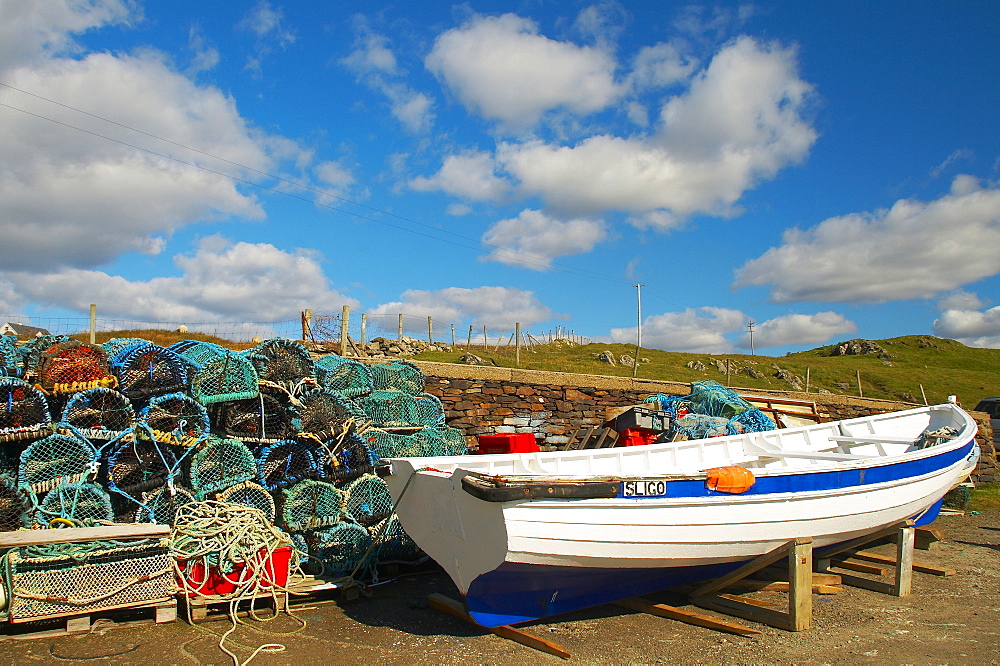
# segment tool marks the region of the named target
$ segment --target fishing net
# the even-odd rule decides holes
[[[133,427],[136,416],[132,405],[126,396],[114,389],[98,387],[76,393],[69,399],[63,409],[59,428],[67,430],[91,440],[112,440]]]
[[[307,445],[296,440],[283,440],[275,443],[264,445],[257,454],[257,479],[262,486],[271,491],[288,487],[308,477],[313,477],[317,475],[317,469],[315,459],[311,450]]]
[[[119,390],[132,400],[144,400],[153,396],[187,390],[187,371],[185,365],[177,354],[164,347],[148,342],[141,342],[120,348],[115,354],[110,356],[110,369],[118,379]]]
[[[8,376],[17,377],[23,375],[23,366],[21,357],[18,351],[14,336],[8,335],[0,335],[0,376]]]
[[[397,428],[418,427],[425,424],[421,423],[421,415],[415,397],[400,391],[375,391],[359,399],[358,404],[375,427],[384,428]]]
[[[338,577],[350,575],[367,562],[372,548],[372,540],[368,531],[356,523],[344,521],[333,526],[320,528],[307,532],[305,536],[310,556],[321,563],[326,574]]]
[[[24,375],[30,375],[35,373],[40,365],[42,352],[51,347],[70,340],[69,336],[61,335],[44,335],[32,339],[26,342],[17,349],[21,358],[21,365],[24,370]]]
[[[210,431],[210,420],[205,407],[186,394],[178,392],[152,398],[147,406],[139,414],[138,423],[148,428],[157,441],[185,447],[195,446],[205,440]]]
[[[719,417],[690,413],[672,420],[671,433],[682,435],[688,439],[699,439],[722,436],[730,433],[730,420],[724,417]]]
[[[302,379],[313,375],[314,365],[312,358],[307,349],[302,345],[289,339],[279,338],[272,338],[243,353],[252,361],[260,379],[284,385],[294,384]]]
[[[352,359],[347,359],[334,354],[330,354],[322,357],[315,362],[314,374],[323,387],[330,391],[336,392],[348,398],[352,398],[370,393],[373,389],[372,379],[369,366]]]
[[[366,413],[349,399],[338,394],[320,389],[316,389],[305,394],[299,399],[300,405],[298,409],[301,421],[301,431],[322,436],[330,433],[334,427],[342,427],[352,421],[367,421]]]
[[[346,496],[346,510],[357,523],[370,528],[393,513],[393,503],[385,482],[380,478],[372,474],[365,474],[354,480],[341,486]]]
[[[257,371],[248,359],[225,349],[225,354],[207,360],[194,371],[191,381],[191,394],[199,402],[206,405],[224,402],[256,398],[259,394]]]
[[[22,493],[18,491],[16,479],[9,474],[3,472],[0,476],[0,531],[12,531],[21,528],[22,513],[27,509],[27,497]]]
[[[43,393],[29,383],[21,379],[3,376],[0,380],[0,442],[9,442],[29,438],[44,436],[52,431],[52,424],[48,404]]]
[[[189,477],[192,488],[203,498],[209,493],[214,493],[241,482],[253,480],[257,477],[257,464],[253,455],[247,446],[238,440],[209,436],[193,455],[190,465]]]
[[[117,379],[110,371],[106,354],[101,347],[75,340],[69,340],[51,346],[41,352],[37,372],[38,384],[43,391],[50,395],[64,395],[96,387],[106,387],[113,388],[117,386]]]
[[[142,505],[141,496],[167,485],[176,467],[176,460],[174,454],[166,444],[144,437],[128,436],[112,444],[107,462],[108,489],[118,494],[133,503]],[[126,511],[130,512],[135,509],[131,504],[127,504]]]
[[[121,541],[93,541],[82,543],[51,544],[14,548],[5,556],[4,574],[10,594],[9,618],[12,623],[48,617],[61,617],[170,600],[174,581],[172,565],[168,555],[168,538]]]
[[[152,491],[142,494],[140,506],[136,509],[132,521],[139,523],[152,523],[164,525],[172,525],[178,510],[185,505],[196,501],[192,491],[184,487],[173,485],[165,485]]]
[[[186,362],[189,366],[195,370],[199,369],[207,362],[213,359],[221,357],[231,352],[227,349],[219,345],[212,343],[193,340],[184,340],[171,345],[167,348],[176,354]]]
[[[424,426],[444,426],[445,422],[445,415],[443,406],[439,398],[429,393],[422,393],[414,397],[416,404],[418,416],[418,424]]]
[[[138,345],[146,344],[149,342],[143,338],[127,337],[121,338],[112,338],[100,345],[109,359],[114,358],[118,353],[124,349]]]
[[[322,448],[323,458],[317,461],[317,465],[323,477],[335,481],[342,481],[354,479],[364,474],[372,473],[378,463],[379,456],[366,444],[366,440],[360,435],[352,431],[324,443]]]
[[[414,395],[423,393],[426,382],[426,378],[424,374],[414,363],[403,360],[396,360],[391,362],[376,365],[369,367],[373,390],[393,390],[405,392]]]
[[[333,525],[343,519],[346,509],[346,494],[328,482],[307,479],[299,482],[282,492],[281,522],[285,529],[291,532],[301,532],[323,526]]]
[[[91,525],[100,521],[109,522],[114,518],[110,497],[98,484],[87,482],[61,484],[48,492],[31,517],[29,526],[51,527],[62,526],[74,527]]]
[[[396,515],[393,514],[383,520],[369,530],[372,535],[375,544],[378,561],[383,563],[392,562],[401,562],[410,563],[423,558],[423,553],[417,545],[403,530]]]
[[[467,453],[467,441],[458,429],[447,427],[426,427],[414,432],[406,434],[390,432],[376,428],[367,429],[363,435],[367,445],[381,458],[402,457],[415,457],[461,455]]]
[[[221,412],[215,421],[218,429],[227,436],[247,442],[269,443],[293,437],[297,430],[298,415],[289,392],[275,385],[261,383],[258,398],[230,402],[220,405]]]
[[[240,505],[260,510],[268,522],[273,524],[275,520],[275,503],[270,493],[260,485],[251,481],[245,481],[217,493],[215,499],[220,502]]]
[[[18,484],[36,494],[46,492],[64,483],[74,483],[82,481],[92,474],[96,474],[98,454],[93,445],[82,439],[60,434],[52,434],[28,446],[20,455],[18,475]]]
[[[733,418],[730,423],[732,432],[727,434],[735,434],[740,431],[739,426],[743,428],[742,432],[757,432],[775,430],[777,427],[774,421],[757,408],[751,407]]]

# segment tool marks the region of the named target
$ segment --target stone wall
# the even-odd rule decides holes
[[[533,432],[542,444],[556,445],[564,443],[581,428],[597,427],[606,420],[606,410],[639,403],[650,394],[687,395],[691,384],[651,380],[424,362],[415,362],[427,376],[426,391],[441,399],[448,424],[461,430],[468,436],[509,432]],[[830,394],[754,390],[753,394],[816,402],[820,412],[838,420],[909,408],[914,404]],[[979,441],[983,451],[982,461],[973,478],[978,482],[1000,482],[996,454],[989,419],[985,414],[972,413],[980,425]]]

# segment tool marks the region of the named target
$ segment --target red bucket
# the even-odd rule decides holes
[[[290,546],[276,548],[269,556],[267,550],[261,550],[249,562],[237,563],[229,573],[222,573],[215,564],[207,567],[203,559],[196,560],[188,567],[187,561],[179,560],[177,564],[184,579],[178,582],[190,597],[205,595],[231,595],[256,577],[260,573],[257,589],[282,588],[286,586],[288,581],[292,551]]]

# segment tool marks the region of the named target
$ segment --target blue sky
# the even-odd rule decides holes
[[[758,353],[777,355],[847,339],[934,333],[975,346],[1000,347],[1000,3],[824,3],[505,2],[423,3],[0,0],[0,314],[83,316],[94,302],[103,318],[182,322],[292,320],[303,310],[395,315],[433,316],[439,327],[543,331],[562,326],[598,341],[635,342],[637,288],[642,286],[643,346],[678,351],[747,353],[750,320]]]

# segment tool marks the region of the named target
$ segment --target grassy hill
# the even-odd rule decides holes
[[[808,376],[808,391],[859,395],[858,376],[864,397],[891,399],[923,403],[925,394],[929,404],[947,401],[948,395],[957,395],[963,406],[972,407],[983,397],[1000,395],[1000,349],[971,348],[953,340],[921,335],[873,341],[885,351],[855,355],[837,355],[837,344],[779,357],[734,354],[718,355],[667,352],[642,348],[637,377],[684,382],[710,379],[742,389],[804,390]],[[526,369],[631,377],[633,367],[603,363],[596,357],[605,350],[611,351],[617,360],[623,355],[634,355],[634,345],[596,344],[584,345],[548,344],[520,350],[520,367]],[[515,367],[513,347],[485,348],[473,346],[469,351],[500,366]],[[428,352],[415,357],[420,360],[457,363],[466,350],[457,348],[452,352]],[[728,359],[730,373],[728,379],[725,370]]]

